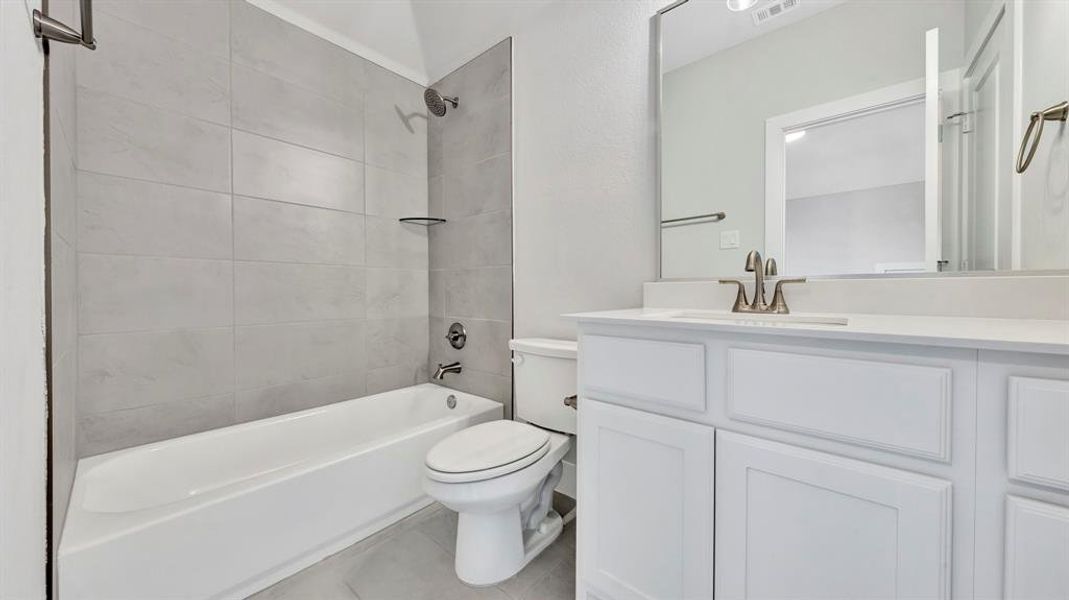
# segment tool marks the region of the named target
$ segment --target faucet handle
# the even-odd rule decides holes
[[[742,312],[744,308],[748,305],[748,301],[744,284],[741,280],[733,279],[723,279],[719,280],[720,284],[737,284],[737,295],[734,304],[732,308],[732,312]]]
[[[781,287],[785,284],[805,283],[807,278],[786,278],[777,280],[774,290],[773,300],[769,306],[769,312],[780,314],[789,314],[789,310]]]

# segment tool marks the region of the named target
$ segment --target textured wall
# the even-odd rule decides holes
[[[76,167],[75,162],[76,110],[75,56],[84,49],[66,44],[51,44],[48,59],[49,133],[50,280],[51,392],[52,512],[53,526],[51,543],[53,557],[58,547],[74,476],[77,457],[76,434],[77,411],[76,400],[77,365],[76,238]],[[76,23],[78,18],[76,4],[73,0],[50,0],[49,14],[65,23]]]
[[[514,36],[515,184],[515,336],[575,339],[575,325],[560,317],[561,313],[641,306],[642,283],[656,278],[654,125],[653,90],[651,86],[650,19],[662,2],[639,1],[631,2],[562,2],[541,13]]]
[[[99,50],[78,54],[78,143],[79,438],[81,454],[87,455],[297,410],[424,381],[427,355],[428,275],[426,230],[399,225],[397,217],[427,211],[427,123],[419,86],[245,3],[209,0],[146,2],[103,0],[94,3]]]
[[[512,199],[511,112],[512,96],[511,41],[506,39],[433,85],[444,94],[461,98],[459,107],[442,117],[430,117],[429,142],[430,204],[433,215],[445,217],[449,222],[430,228],[430,367],[459,360],[464,367],[460,375],[447,375],[442,384],[504,402],[508,410],[512,390],[509,342],[512,332]],[[455,351],[444,338],[450,323],[462,321],[468,333],[467,347]]]

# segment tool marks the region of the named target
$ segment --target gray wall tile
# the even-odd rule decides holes
[[[231,224],[231,200],[228,194],[83,172],[78,181],[79,208],[78,231],[79,249],[83,252],[202,258],[230,258],[232,253]]]
[[[84,413],[101,413],[143,406],[187,398],[195,398],[228,393],[233,390],[234,372],[233,347],[234,341],[233,328],[220,328],[155,332],[85,335],[80,338],[78,387],[80,407]]]
[[[365,371],[367,362],[365,345],[366,325],[364,321],[347,321],[343,322],[282,324],[274,325],[241,326],[236,329],[236,378],[238,391],[275,386],[290,382],[355,372]]]
[[[394,218],[426,215],[428,208],[428,184],[427,177],[392,171],[369,165],[365,167],[366,183],[366,214]]]
[[[440,80],[435,86],[445,93],[452,95],[463,93],[465,107],[477,109],[511,97],[511,38],[500,42]],[[464,90],[454,92],[449,90]]]
[[[50,159],[49,166],[51,170],[49,196],[50,224],[52,232],[72,246],[76,245],[77,197],[77,178],[73,158],[74,148],[67,140],[65,131],[53,121],[50,131]]]
[[[77,361],[75,352],[67,352],[53,362],[52,399],[52,447],[51,474],[53,485],[52,498],[53,526],[61,531],[53,531],[52,543],[57,544],[62,530],[75,474],[78,455],[77,436],[76,380],[77,372]],[[58,548],[54,544],[53,553],[57,552]]]
[[[61,130],[62,134],[66,139],[72,156],[76,143],[76,68],[77,56],[83,49],[78,46],[65,44],[51,44],[48,56],[50,127]],[[50,0],[47,13],[63,23],[77,22],[77,0]],[[53,185],[59,180],[54,176],[50,179]]]
[[[443,174],[444,167],[443,160],[446,150],[443,145],[443,131],[445,127],[444,120],[428,117],[433,120],[429,120],[427,135],[428,159],[428,176],[433,177],[438,176]]]
[[[366,96],[365,113],[365,128],[366,144],[365,159],[368,164],[394,171],[423,177],[427,176],[427,121],[426,110],[422,103],[422,92],[414,85],[393,92],[381,91]],[[413,104],[414,99],[419,106]]]
[[[360,267],[256,262],[236,262],[235,267],[235,322],[240,325],[267,323],[363,318],[365,297],[364,269]]]
[[[86,414],[79,419],[79,443],[84,455],[92,455],[181,436],[226,426],[234,423],[234,398],[231,394],[202,398],[188,399],[99,414]]]
[[[246,420],[270,416],[426,381],[428,350],[428,230],[396,223],[397,218],[428,213],[427,126],[421,87],[240,0],[96,0],[100,35],[112,31],[109,47],[81,58],[82,88],[76,88],[76,52],[65,47],[53,49],[54,135],[54,274],[72,273],[55,282],[58,311],[78,276],[77,298],[65,315],[54,313],[54,330],[81,330],[60,362],[71,363],[70,386],[85,396],[77,418],[80,455],[88,455]],[[74,0],[54,0],[56,12],[76,22]],[[76,167],[83,181],[80,191],[74,184]],[[72,150],[64,158],[60,139]]]
[[[436,362],[447,363],[460,360],[465,369],[477,370],[504,376],[510,376],[512,371],[511,354],[508,344],[512,336],[512,326],[510,322],[467,318],[460,319],[465,327],[468,337],[464,348],[459,350],[453,348],[445,337],[448,327],[455,320],[448,317],[433,317],[431,321],[430,329],[431,353]]]
[[[362,101],[355,100],[349,105],[317,95],[299,86],[246,67],[235,65],[233,69],[233,119],[234,127],[322,151],[362,161],[364,152],[363,110]]]
[[[428,215],[435,217],[445,217],[446,208],[445,207],[445,192],[444,177],[440,175],[435,175],[428,178]]]
[[[229,65],[226,60],[203,52],[200,48],[183,43],[120,19],[102,11],[94,20],[95,36],[102,41],[95,51],[78,53],[78,83],[82,86],[198,118],[226,125],[230,123],[230,80]]]
[[[234,174],[233,191],[238,194],[362,213],[364,209],[364,186],[362,165],[352,160],[275,140],[235,130],[233,136]]]
[[[377,368],[369,370],[367,377],[367,395],[375,394],[420,384],[428,382],[428,372],[425,364],[397,365]]]
[[[360,370],[332,376],[296,381],[276,386],[239,392],[236,396],[236,417],[238,422],[242,422],[270,417],[361,397],[366,394],[366,373]]]
[[[202,51],[229,60],[230,49],[229,36],[229,2],[225,0],[162,0],[150,1],[114,0],[94,0],[93,5],[95,11],[112,15],[183,42]]]
[[[225,192],[230,192],[230,130],[220,125],[187,117],[111,95],[79,87],[78,102],[78,144],[77,163],[80,169],[102,173]]]
[[[512,321],[512,267],[488,267],[484,268],[442,271],[442,313],[449,316],[477,318],[502,321]]]
[[[53,235],[50,242],[51,254],[50,292],[51,296],[51,322],[50,335],[53,357],[57,358],[66,353],[74,353],[77,345],[78,325],[77,270],[77,254],[74,248],[60,237]]]
[[[460,361],[465,368],[459,376],[449,376],[439,384],[502,401],[509,416],[511,395],[511,359],[508,343],[512,333],[512,216],[511,109],[511,40],[505,40],[433,85],[444,92],[462,95],[462,107],[443,118],[431,120],[428,135],[429,211],[449,220],[429,231],[429,310],[431,318],[428,370],[440,363]],[[454,320],[464,323],[468,334],[466,347],[460,350],[453,349],[444,338],[446,329]]]
[[[234,250],[236,259],[357,265],[365,264],[364,216],[340,211],[234,196]]]
[[[430,232],[430,253],[432,269],[463,268],[512,265],[512,213],[508,210],[482,214],[460,219],[453,219],[443,224],[433,227]]]
[[[434,382],[448,387],[494,400],[505,404],[506,418],[511,418],[512,381],[511,376],[506,376],[469,369],[464,369],[461,374],[447,375],[448,379],[443,382]]]
[[[473,164],[460,166],[457,173],[443,177],[444,195],[444,216],[449,219],[457,219],[479,214],[512,209],[512,181],[511,152]]]
[[[233,62],[267,72],[303,86],[321,95],[352,103],[359,100],[366,85],[368,62],[321,38],[315,36],[245,2],[235,2],[232,6],[231,22],[232,26],[231,38]]]
[[[441,317],[445,316],[445,302],[444,304],[445,280],[449,273],[448,271],[436,270],[431,270],[429,273],[429,313],[430,317]]]
[[[77,47],[63,44],[53,44],[49,52],[47,78],[49,98],[47,131],[49,148],[49,232],[50,262],[51,326],[49,331],[51,350],[52,387],[49,401],[51,468],[49,473],[52,495],[50,510],[53,525],[51,535],[51,552],[52,576],[57,578],[57,550],[64,525],[78,457],[77,438],[77,380],[76,209],[76,173],[74,165],[76,128],[76,83],[75,70]],[[63,22],[71,22],[76,14],[74,0],[51,0],[47,13]]]
[[[511,148],[511,103],[507,98],[481,107],[476,107],[467,111],[458,111],[455,121],[451,121],[444,126],[441,140],[443,173],[457,173],[461,167],[479,162],[509,152]]]
[[[383,218],[368,216],[366,220],[366,234],[367,266],[401,268],[426,270],[428,266],[428,227],[424,225],[401,223],[396,218]]]
[[[79,327],[82,333],[172,329],[184,327],[208,327],[230,325],[233,319],[232,284],[232,263],[227,261],[86,254],[80,254],[78,267]]]
[[[366,273],[367,279],[367,319],[382,319],[424,316],[428,314],[428,271],[382,268],[368,268]]]
[[[429,349],[428,342],[429,337],[428,318],[421,316],[396,319],[371,319],[367,323],[368,368],[373,369],[400,365],[411,366],[423,365]]]

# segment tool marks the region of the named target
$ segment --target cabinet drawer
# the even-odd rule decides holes
[[[727,413],[730,418],[942,462],[950,462],[952,369],[945,366],[916,364],[895,360],[894,356],[857,358],[847,356],[751,347],[727,349]]]
[[[1008,403],[1008,466],[1009,476],[1018,481],[1069,490],[1069,381],[1023,377],[1010,377]]]
[[[705,370],[705,348],[703,344],[596,335],[584,335],[581,341],[580,376],[581,391],[584,396],[610,401],[618,400],[628,404],[637,404],[649,407],[665,406],[703,413],[706,407]]]

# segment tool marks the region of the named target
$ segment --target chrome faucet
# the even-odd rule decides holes
[[[722,284],[737,284],[737,294],[731,312],[742,313],[762,313],[789,314],[789,310],[781,287],[785,284],[806,282],[806,278],[779,279],[776,283],[771,304],[765,302],[766,294],[764,283],[765,276],[778,276],[778,267],[773,257],[764,262],[758,250],[752,250],[746,257],[745,271],[755,273],[755,281],[754,298],[752,302],[748,301],[745,286],[741,280],[733,279],[723,279],[718,282]]]
[[[447,373],[461,373],[462,367],[460,362],[454,362],[447,365],[442,365],[440,362],[432,378],[442,381]]]

